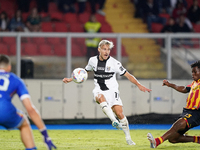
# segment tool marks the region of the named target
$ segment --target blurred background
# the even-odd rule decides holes
[[[78,67],[85,67],[89,57],[97,54],[97,48],[98,42],[102,39],[107,39],[113,41],[114,45],[110,55],[122,62],[123,66],[146,86],[152,89],[152,93],[141,93],[137,88],[122,77],[118,77],[120,86],[121,98],[124,104],[124,108],[125,114],[129,117],[130,123],[151,123],[162,122],[162,118],[168,123],[173,122],[185,105],[187,95],[183,95],[162,86],[162,80],[166,78],[182,85],[189,85],[192,81],[190,64],[196,61],[200,58],[200,6],[200,0],[0,0],[0,53],[9,55],[12,60],[12,71],[23,78],[29,89],[33,102],[41,113],[43,119],[52,123],[58,122],[71,123],[69,122],[94,123],[98,123],[102,118],[104,123],[109,123],[109,122],[99,108],[93,101],[92,88],[93,90],[93,75],[89,73],[89,78],[87,82],[80,84],[71,83],[67,85],[62,83],[63,77],[70,77],[72,70]],[[22,104],[17,100],[14,100],[15,105],[23,110]]]

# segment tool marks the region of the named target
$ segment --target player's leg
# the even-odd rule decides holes
[[[121,123],[122,129],[125,135],[126,141],[128,145],[135,145],[135,144],[132,140],[130,134],[129,127],[129,123],[126,117],[123,113],[123,107],[120,105],[114,105],[112,108],[113,111],[119,119],[120,123]]]
[[[111,109],[109,105],[108,107],[108,105],[105,98],[103,94],[98,94],[95,98],[97,103],[99,104],[102,110],[108,117],[112,122],[116,122],[115,121],[117,122],[117,120],[113,113],[112,109]]]
[[[181,131],[185,130],[186,126],[186,121],[182,118],[181,118],[177,120],[172,126],[164,135],[160,137],[154,138],[153,137],[149,132],[147,135],[147,137],[151,144],[151,148],[155,148],[166,140],[170,140],[168,141],[172,143],[176,143],[180,142],[180,139],[184,138],[183,135],[182,135],[178,132]]]
[[[23,143],[27,150],[34,150],[36,149],[33,136],[32,131],[28,120],[27,118],[25,119],[24,120],[20,127],[17,128],[21,131],[20,132],[21,139]]]

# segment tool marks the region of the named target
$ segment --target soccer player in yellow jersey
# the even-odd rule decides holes
[[[184,143],[189,142],[200,143],[200,136],[190,136],[183,134],[186,132],[190,129],[192,128],[200,125],[200,61],[194,62],[196,63],[191,64],[192,72],[192,77],[194,81],[193,81],[191,85],[186,87],[184,86],[179,86],[169,82],[170,81],[164,80],[163,81],[163,86],[167,86],[172,88],[182,93],[189,93],[187,100],[187,103],[185,108],[183,108],[183,111],[181,115],[181,119],[180,117],[165,134],[160,137],[154,139],[151,133],[147,133],[147,137],[150,142],[150,146],[151,148],[155,148],[166,140],[167,140],[171,143]]]

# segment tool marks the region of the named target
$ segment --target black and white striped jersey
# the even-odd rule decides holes
[[[95,88],[101,89],[102,91],[109,90],[114,90],[118,91],[118,83],[116,79],[116,74],[119,73],[120,75],[124,75],[126,73],[126,69],[123,67],[121,63],[114,58],[110,56],[109,57],[108,59],[103,61],[99,60],[99,56],[94,56],[90,58],[86,67],[84,68],[88,71],[94,71],[94,80]]]

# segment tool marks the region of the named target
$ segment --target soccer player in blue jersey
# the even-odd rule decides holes
[[[17,76],[13,73],[9,72],[11,71],[11,63],[9,57],[6,55],[0,55],[0,125],[5,127],[5,128],[9,130],[9,129],[18,128],[20,131],[21,139],[23,143],[26,148],[26,150],[37,150],[34,140],[32,132],[29,121],[28,120],[24,113],[16,108],[12,103],[12,97],[16,92],[23,104],[26,109],[29,116],[34,123],[38,128],[43,136],[44,140],[45,143],[48,149],[49,150],[56,147],[52,142],[49,136],[48,135],[46,127],[39,114],[37,110],[32,103],[27,89],[23,81]]]

